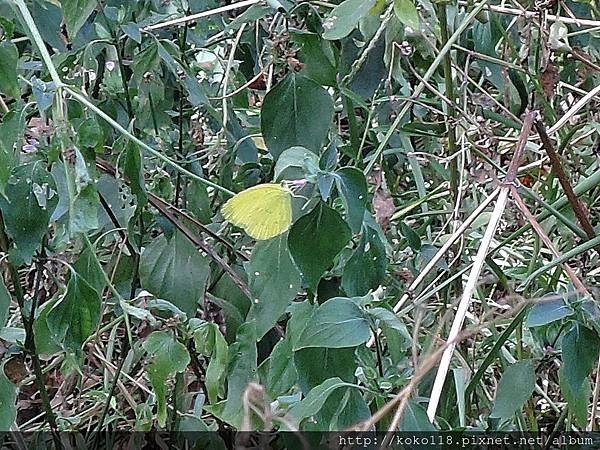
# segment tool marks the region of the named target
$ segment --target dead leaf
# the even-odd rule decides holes
[[[546,98],[551,99],[554,95],[556,87],[560,78],[558,69],[556,65],[549,61],[545,68],[541,73],[540,77],[543,91]]]

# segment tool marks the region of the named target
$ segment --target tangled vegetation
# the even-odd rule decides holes
[[[600,312],[596,290],[600,279],[600,11],[595,0],[342,0],[170,0],[8,0],[0,3],[0,265],[0,431],[50,431],[58,447],[60,431],[389,430],[542,430],[550,433],[596,429],[600,388]],[[214,433],[209,448],[223,448],[230,444]]]

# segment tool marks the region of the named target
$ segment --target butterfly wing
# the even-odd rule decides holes
[[[286,231],[292,223],[291,195],[289,190],[278,184],[262,184],[248,189],[237,194],[224,205],[222,209],[223,216],[233,224],[242,228],[253,238],[263,240],[272,238]]]

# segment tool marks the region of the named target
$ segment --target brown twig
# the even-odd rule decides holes
[[[583,205],[576,195],[566,174],[563,169],[560,159],[547,133],[544,125],[541,120],[537,119],[534,124],[539,135],[542,145],[546,152],[550,160],[553,171],[557,177],[575,214],[583,229],[589,239],[594,239],[596,234],[588,218],[587,212]],[[595,248],[600,255],[600,245]]]

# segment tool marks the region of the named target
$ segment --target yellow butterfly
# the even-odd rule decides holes
[[[290,226],[292,222],[292,191],[286,186],[279,184],[269,183],[255,186],[238,193],[224,204],[221,210],[224,217],[234,225],[244,229],[250,236],[258,240],[266,240],[284,233]]]

